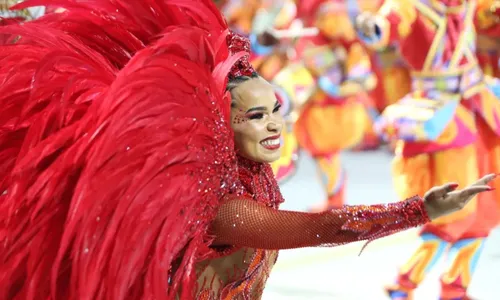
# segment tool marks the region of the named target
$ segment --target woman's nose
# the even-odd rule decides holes
[[[272,132],[276,132],[277,133],[281,132],[282,126],[282,124],[280,122],[270,121],[267,126],[268,131]]]

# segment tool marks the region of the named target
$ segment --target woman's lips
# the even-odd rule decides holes
[[[276,150],[280,148],[280,135],[277,135],[266,138],[259,143],[265,148],[269,150]]]

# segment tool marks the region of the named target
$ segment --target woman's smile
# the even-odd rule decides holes
[[[280,134],[278,134],[266,138],[259,142],[265,149],[272,151],[277,151],[280,147],[281,145]]]

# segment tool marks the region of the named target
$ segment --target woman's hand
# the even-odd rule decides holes
[[[428,215],[431,220],[433,220],[442,216],[450,214],[463,208],[473,197],[482,192],[494,190],[493,188],[487,185],[491,181],[498,175],[494,174],[490,174],[485,176],[471,185],[461,190],[456,190],[458,184],[451,183],[431,188],[424,196],[424,204]]]

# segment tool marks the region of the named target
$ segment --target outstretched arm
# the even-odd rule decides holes
[[[315,246],[330,246],[365,240],[370,240],[424,224],[429,220],[424,208],[424,203],[420,197],[415,197],[402,202],[379,205],[363,206],[347,206],[343,208],[320,213],[310,213],[275,210],[249,199],[236,199],[228,201],[220,207],[216,220],[212,224],[212,231],[215,236],[214,246],[229,245],[266,249],[285,249]]]
[[[433,188],[427,192],[423,199],[416,196],[401,202],[388,204],[349,206],[321,213],[311,213],[284,211],[275,210],[249,199],[235,198],[222,204],[212,225],[212,233],[215,237],[212,246],[231,246],[267,249],[286,249],[316,246],[335,246],[363,240],[369,241],[427,223],[431,220],[453,212],[462,208],[474,197],[479,193],[493,190],[487,184],[496,177],[494,173],[482,178],[473,184],[461,190],[456,190],[458,184],[448,184]]]

